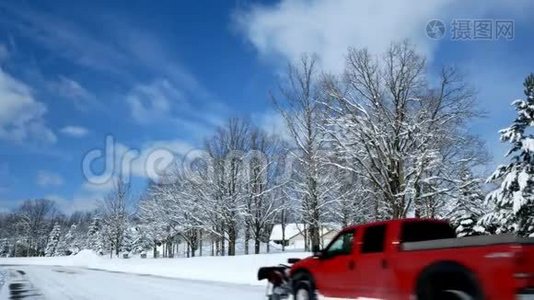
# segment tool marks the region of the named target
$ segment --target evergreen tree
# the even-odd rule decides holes
[[[49,256],[48,257],[56,255],[56,251],[60,240],[61,234],[61,226],[57,223],[55,223],[54,227],[50,233],[48,242],[45,251],[45,256]]]
[[[92,222],[89,226],[88,231],[86,242],[86,248],[95,251],[98,255],[103,255],[105,251],[104,240],[102,229],[101,222],[99,218],[95,217]]]
[[[124,233],[123,239],[119,247],[120,251],[121,252],[130,253],[133,249],[133,244],[135,240],[136,231],[135,228],[131,227],[132,228],[127,228]]]
[[[456,232],[459,237],[461,237],[482,234],[486,230],[477,224],[478,219],[484,214],[484,196],[481,187],[481,183],[479,179],[474,177],[469,171],[465,171],[462,175],[458,190],[458,194],[455,207],[454,208],[452,216],[452,223],[456,228]]]
[[[143,253],[147,251],[145,250],[151,249],[154,243],[153,242],[149,235],[148,229],[144,225],[140,225],[136,227],[134,238],[132,242],[132,249],[134,253]]]
[[[524,85],[526,98],[514,101],[513,105],[517,112],[517,117],[511,126],[500,131],[500,141],[510,143],[511,147],[506,156],[511,158],[509,164],[499,166],[488,180],[490,182],[500,182],[500,186],[488,195],[487,199],[496,205],[496,211],[484,218],[483,224],[487,226],[492,225],[496,227],[496,232],[515,232],[522,236],[534,236],[534,136],[530,131],[534,125],[534,74],[530,74],[525,80]]]
[[[10,252],[10,245],[9,240],[4,238],[5,239],[0,239],[0,257],[8,257]]]
[[[77,240],[75,235],[77,226],[73,224],[65,235],[60,241],[57,247],[57,253],[60,255],[70,255],[78,253],[80,251],[79,246],[79,241]]]
[[[94,218],[90,225],[89,225],[86,242],[85,243],[85,248],[92,250],[97,251],[98,247],[99,233],[100,230],[99,225],[99,220],[98,218]]]

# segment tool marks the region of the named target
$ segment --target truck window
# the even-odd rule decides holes
[[[455,238],[456,236],[454,229],[447,223],[430,222],[407,222],[402,225],[401,242],[415,242],[432,240],[452,238]]]
[[[367,227],[364,232],[362,248],[361,249],[361,253],[374,253],[383,252],[384,250],[385,239],[386,225],[377,225],[375,226]]]
[[[324,254],[325,252],[325,257],[331,257],[339,255],[346,255],[351,253],[353,238],[355,231],[351,230],[340,234],[335,240],[331,242],[329,246],[325,249]]]

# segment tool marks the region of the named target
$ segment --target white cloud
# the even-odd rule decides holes
[[[278,54],[293,61],[305,53],[315,53],[319,55],[324,66],[329,69],[338,70],[343,66],[344,56],[348,47],[367,47],[373,52],[377,53],[381,52],[389,46],[391,42],[398,41],[408,38],[416,43],[424,53],[428,53],[432,46],[424,31],[427,22],[437,16],[448,1],[444,0],[427,1],[419,0],[407,2],[380,0],[363,0],[359,1],[347,0],[334,1],[324,0],[309,1],[299,0],[283,0],[275,6],[253,6],[250,10],[237,13],[237,21],[241,29],[262,55]]]
[[[14,78],[0,69],[0,139],[22,142],[31,140],[35,140],[47,143],[55,143],[57,139],[54,133],[47,126],[43,118],[47,111],[46,106],[42,103],[35,100],[32,94],[30,87]]]
[[[85,182],[82,184],[82,188],[83,192],[89,193],[93,195],[96,195],[95,198],[102,198],[102,197],[113,189],[113,180],[109,180],[104,183],[97,183]]]
[[[73,79],[63,76],[59,76],[58,81],[52,81],[48,83],[48,88],[56,94],[71,101],[77,109],[82,110],[82,111],[86,110],[91,106],[95,105],[94,100],[94,96],[84,87],[77,81]]]
[[[64,180],[63,180],[62,176],[54,172],[43,170],[41,170],[37,172],[36,182],[39,186],[43,187],[56,186],[60,186],[64,184]]]
[[[55,194],[46,195],[46,196],[42,198],[54,201],[60,211],[66,214],[70,214],[79,211],[90,211],[96,209],[98,205],[98,201],[102,198],[95,194],[85,193],[80,193],[71,198],[68,198]],[[16,210],[19,206],[23,204],[25,200],[19,199],[20,200],[10,199],[0,199],[0,213],[8,213]]]
[[[80,138],[86,136],[89,132],[89,130],[83,127],[79,126],[66,126],[60,130],[61,133],[65,135],[77,138]]]
[[[94,33],[92,33],[85,28],[66,18],[56,18],[51,14],[33,9],[28,5],[22,6],[15,2],[9,3],[0,3],[1,10],[8,12],[2,15],[6,22],[4,24],[18,33],[39,43],[56,54],[71,60],[80,65],[85,67],[107,71],[117,72],[119,67],[127,63],[129,59],[113,46],[113,43],[106,43],[98,39]]]
[[[161,118],[168,118],[172,107],[172,102],[182,102],[183,96],[168,80],[159,80],[147,85],[140,85],[134,88],[127,97],[127,101],[130,107],[132,117],[137,121],[141,123],[150,123],[161,120]]]
[[[142,28],[119,16],[97,15],[91,25],[103,26],[109,29],[106,35],[98,35],[68,18],[59,18],[55,15],[34,9],[30,6],[13,3],[0,3],[0,9],[7,11],[5,24],[12,30],[24,37],[30,39],[55,55],[60,56],[84,68],[104,72],[107,79],[111,74],[113,81],[122,85],[130,85],[138,79],[133,74],[142,73],[157,79],[151,82],[137,82],[129,93],[125,95],[130,113],[135,121],[145,124],[155,121],[166,121],[171,126],[184,128],[197,134],[214,123],[219,121],[217,117],[205,117],[213,115],[221,116],[229,111],[224,106],[177,58],[175,49],[167,44],[165,39],[155,32]],[[71,78],[63,77],[49,84],[49,89],[62,97],[70,96],[77,108],[85,108],[89,97],[91,107],[96,106],[100,111],[109,112],[106,106],[99,101],[100,91],[93,92]],[[113,89],[108,91],[113,97],[118,90]]]
[[[376,0],[281,0],[273,5],[253,5],[234,14],[234,21],[238,28],[259,52],[264,57],[280,57],[293,61],[297,59],[304,53],[317,53],[324,67],[329,70],[338,71],[343,67],[344,57],[348,47],[362,48],[366,47],[374,53],[381,53],[393,42],[409,39],[417,45],[419,51],[431,59],[434,49],[440,42],[427,38],[425,31],[428,21],[434,19],[442,19],[448,27],[453,18],[486,18],[490,16],[518,20],[528,18],[524,11],[532,11],[534,5],[532,1],[524,0],[513,1],[497,0],[481,0],[457,2],[446,0],[424,0],[402,1]]]
[[[278,112],[272,111],[268,111],[254,118],[258,120],[258,126],[262,129],[266,131],[267,133],[279,136],[283,139],[290,141],[291,139],[290,133],[287,128],[286,123],[284,119]]]
[[[89,195],[77,195],[71,199],[67,199],[61,196],[57,195],[48,195],[44,198],[54,201],[57,205],[57,206],[63,213],[67,214],[71,214],[77,211],[90,211],[96,209],[98,205],[98,200],[101,199],[97,196],[87,194]]]
[[[190,96],[195,99],[196,95],[192,96],[191,91],[187,92],[190,87],[184,87],[180,84],[166,79],[157,79],[148,84],[139,84],[133,87],[126,97],[126,102],[129,107],[131,116],[133,120],[142,125],[165,124],[165,125],[183,129],[197,136],[202,136],[221,123],[224,115],[228,113],[228,108],[223,102],[199,101],[194,103],[187,100]]]

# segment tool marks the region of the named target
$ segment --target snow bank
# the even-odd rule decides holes
[[[64,257],[42,257],[20,258],[0,258],[0,265],[42,265],[79,267],[148,275],[160,276],[184,279],[214,281],[230,283],[257,285],[266,284],[256,280],[257,271],[259,267],[279,264],[287,262],[287,259],[292,257],[301,258],[308,256],[308,253],[298,252],[281,253],[273,254],[244,255],[229,257],[210,257],[145,259],[136,258],[126,259],[112,258],[99,256],[90,250],[84,250],[76,255]]]

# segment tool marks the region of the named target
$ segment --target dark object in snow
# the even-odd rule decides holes
[[[263,267],[258,270],[257,278],[260,280],[267,279],[269,283],[268,284],[267,293],[266,295],[268,300],[277,300],[288,299],[290,294],[292,290],[291,285],[289,274],[290,267],[287,265],[280,264],[282,265],[271,267]]]
[[[143,253],[139,256],[143,259],[146,259],[147,258],[147,254],[145,253]]]
[[[289,263],[287,264],[293,264],[298,262],[302,259],[296,258],[289,258],[287,262]]]
[[[129,257],[130,256],[126,253],[124,253],[123,256],[124,259],[128,259]]]

